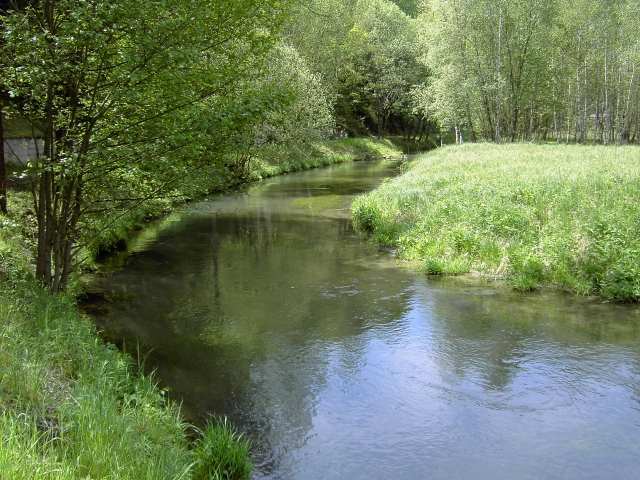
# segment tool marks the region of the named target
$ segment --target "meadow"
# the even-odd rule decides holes
[[[640,151],[637,147],[512,144],[507,145],[469,144],[443,148],[421,156],[411,163],[404,174],[385,183],[373,192],[357,199],[352,209],[356,228],[370,233],[378,243],[396,248],[400,257],[414,262],[429,275],[456,275],[472,273],[506,281],[518,290],[527,291],[549,286],[571,291],[581,295],[596,295],[611,300],[633,302],[640,301]]]

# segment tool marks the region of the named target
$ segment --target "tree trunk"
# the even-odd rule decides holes
[[[604,112],[604,128],[603,143],[608,145],[609,141],[609,135],[611,128],[611,119],[609,106],[608,71],[608,50],[606,46],[605,48],[604,78],[604,93],[605,97]]]
[[[51,270],[53,242],[52,233],[54,229],[53,214],[53,185],[55,180],[52,166],[55,156],[55,137],[53,119],[53,88],[51,83],[48,87],[44,139],[44,154],[42,160],[39,164],[40,169],[37,180],[37,191],[35,207],[37,218],[38,231],[36,265],[36,278],[47,288],[51,288]]]
[[[1,99],[0,102],[0,213],[6,214],[8,213],[7,200],[7,176],[4,149],[5,149],[4,126],[3,122],[4,120],[3,104]]]
[[[500,8],[499,17],[497,49],[496,62],[496,79],[495,114],[495,143],[501,143],[500,118],[500,81],[502,40],[503,20],[502,10]]]

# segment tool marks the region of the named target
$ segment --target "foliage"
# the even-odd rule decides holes
[[[558,0],[424,0],[418,19],[422,60],[432,73],[430,81],[416,91],[416,102],[421,110],[436,117],[444,128],[464,127],[470,137],[496,141],[537,140],[554,140],[562,142],[634,143],[640,141],[639,85],[638,76],[640,43],[636,34],[638,27],[638,2],[632,0],[563,2]]]
[[[418,48],[415,19],[411,18],[395,3],[387,0],[360,0],[353,3],[315,0],[300,3],[287,28],[288,39],[308,61],[313,71],[317,72],[326,88],[335,108],[336,120],[341,129],[349,133],[361,134],[373,132],[379,135],[391,133],[402,134],[408,137],[423,136],[430,127],[421,114],[417,115],[411,91],[425,82],[427,75],[426,68],[418,62]],[[408,1],[405,6],[413,11]]]
[[[235,98],[222,107],[217,107],[229,111],[234,111],[240,120],[234,123],[234,129],[226,137],[226,141],[235,145],[226,157],[227,175],[239,181],[249,180],[251,174],[253,161],[261,156],[263,151],[278,148],[286,150],[297,145],[321,140],[330,136],[335,128],[333,116],[326,92],[318,76],[311,72],[304,58],[291,46],[280,42],[268,55],[264,68],[246,81]]]
[[[175,187],[190,181],[200,169],[215,162],[208,148],[227,149],[225,132],[236,132],[247,113],[232,107],[236,91],[264,59],[276,37],[284,4],[275,0],[255,0],[244,2],[203,0],[158,2],[152,9],[145,2],[42,0],[4,18],[3,57],[9,59],[3,78],[14,109],[41,129],[45,144],[43,154],[30,165],[39,229],[37,259],[37,277],[53,290],[63,290],[73,269],[74,253],[86,221],[92,214],[102,215],[106,205],[122,209],[140,201],[175,194]]]
[[[276,144],[265,146],[258,150],[250,165],[246,181],[256,181],[282,174],[344,162],[365,159],[398,157],[403,153],[395,144],[388,140],[380,140],[361,138],[350,138],[346,139],[317,141],[290,145]],[[165,214],[184,201],[186,193],[173,198],[162,198],[146,202],[138,208],[130,210],[117,218],[102,217],[95,220],[91,235],[80,242],[84,247],[80,256],[81,265],[86,269],[91,268],[95,259],[110,253],[119,248],[124,248],[128,239],[133,231],[143,227],[147,221]],[[223,191],[236,186],[235,178],[211,175],[202,179],[200,194]]]
[[[370,126],[380,135],[392,130],[390,123],[392,117],[403,122],[402,117],[412,113],[411,90],[425,78],[427,72],[416,62],[417,50],[415,22],[401,11],[396,5],[385,0],[366,0],[357,3],[357,15],[350,33],[351,49],[347,64],[341,73],[342,84],[340,91],[341,97],[350,100],[341,105],[341,112],[357,116],[363,114],[369,118]]]
[[[393,3],[397,4],[407,15],[414,16],[418,15],[419,7],[419,0],[393,0]]]
[[[609,299],[627,301],[640,301],[640,243],[636,234],[640,217],[640,171],[637,146],[624,148],[535,145],[499,146],[480,144],[445,148],[419,158],[408,172],[356,201],[353,208],[355,224],[361,229],[372,232],[377,241],[396,247],[403,258],[421,263],[429,274],[458,274],[472,272],[508,279],[516,289],[531,290],[543,285],[554,285],[587,295],[596,294]]]
[[[268,60],[268,68],[264,76],[258,84],[260,90],[277,87],[283,90],[289,100],[280,108],[269,111],[264,123],[258,127],[256,144],[260,145],[271,144],[293,145],[299,143],[311,142],[324,139],[333,133],[335,126],[328,95],[318,75],[311,72],[306,60],[293,47],[281,43],[271,54]]]

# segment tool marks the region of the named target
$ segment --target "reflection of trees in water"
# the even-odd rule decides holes
[[[636,307],[597,303],[559,294],[541,294],[528,296],[479,288],[439,288],[436,283],[436,288],[428,293],[433,304],[433,320],[443,334],[438,336],[440,353],[437,357],[444,372],[452,373],[462,380],[481,378],[483,388],[499,391],[507,389],[520,370],[523,360],[533,360],[563,369],[561,363],[572,362],[579,367],[581,360],[586,365],[582,375],[598,375],[603,372],[588,370],[586,363],[599,355],[607,355],[612,346],[617,352],[622,348],[640,360],[640,315]]]
[[[228,415],[247,431],[257,432],[256,442],[266,462],[278,460],[277,446],[302,444],[312,426],[316,396],[326,383],[328,355],[343,355],[336,360],[351,370],[357,370],[367,342],[361,331],[379,322],[391,322],[405,313],[407,297],[402,294],[404,275],[393,271],[380,272],[362,267],[363,244],[355,240],[348,221],[282,217],[265,209],[252,216],[222,216],[193,219],[169,236],[162,236],[151,250],[132,258],[126,270],[114,274],[109,280],[110,289],[131,293],[129,301],[113,304],[110,330],[120,336],[132,338],[153,349],[147,365],[157,369],[163,384],[170,387],[175,398],[181,399],[190,414],[200,418],[210,412]],[[334,351],[331,346],[349,337],[349,352]],[[287,434],[287,442],[277,436]]]

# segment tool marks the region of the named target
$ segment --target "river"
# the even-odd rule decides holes
[[[95,282],[111,300],[97,319],[100,329],[128,350],[145,352],[145,362],[192,419],[203,420],[210,414],[226,415],[253,441],[256,479],[640,479],[640,314],[637,307],[621,306],[556,293],[518,294],[487,283],[429,279],[398,264],[391,253],[382,251],[352,230],[349,207],[354,196],[371,189],[399,170],[396,162],[353,163],[271,179],[239,192],[190,205],[141,237],[126,259]]]

